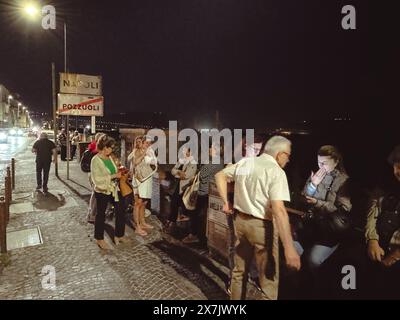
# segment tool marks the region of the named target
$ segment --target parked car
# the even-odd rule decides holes
[[[6,129],[0,129],[0,143],[7,143],[8,139],[8,130]]]
[[[21,128],[11,128],[9,131],[9,136],[23,136],[24,134],[24,130]]]

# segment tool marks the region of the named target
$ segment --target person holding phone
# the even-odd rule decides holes
[[[303,192],[305,199],[309,206],[309,209],[315,217],[318,215],[328,215],[338,211],[349,213],[352,207],[348,189],[348,181],[349,177],[347,174],[343,164],[343,157],[336,147],[329,145],[324,145],[318,151],[317,158],[319,170],[316,173],[312,172],[305,185]],[[316,269],[338,248],[339,244],[337,239],[319,239],[307,239],[307,241],[295,241],[295,245],[300,255],[307,251],[307,261],[310,269]],[[320,234],[322,230],[318,230],[318,225],[313,224],[313,235]]]
[[[115,144],[115,140],[107,135],[103,135],[98,141],[97,146],[98,153],[91,159],[91,168],[90,177],[92,182],[93,182],[97,207],[97,211],[95,219],[95,237],[97,245],[104,250],[109,249],[109,248],[104,240],[105,218],[105,213],[108,202],[114,205],[116,215],[114,244],[118,244],[125,241],[124,235],[125,233],[125,216],[120,194],[117,180],[121,178],[121,172],[119,172],[116,164],[111,156]]]

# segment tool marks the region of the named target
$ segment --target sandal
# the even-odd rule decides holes
[[[182,222],[189,221],[189,217],[182,215],[177,218],[177,222]]]
[[[119,237],[114,237],[114,243],[117,245],[121,243],[127,243],[131,241],[127,238],[125,237],[117,238]]]
[[[155,228],[151,225],[146,223],[145,223],[141,225],[143,226],[142,227],[146,229],[150,229],[150,230]]]
[[[100,249],[104,250],[108,250],[110,249],[109,247],[104,240],[99,240],[101,241],[96,241],[96,243]]]
[[[141,229],[136,228],[136,230],[134,232],[139,235],[142,236],[147,236],[148,234],[146,231],[140,228]]]

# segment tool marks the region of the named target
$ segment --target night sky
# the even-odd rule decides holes
[[[352,118],[372,116],[379,110],[389,115],[398,109],[400,45],[398,11],[392,6],[395,1],[279,0],[165,0],[65,1],[41,2],[55,5],[58,14],[65,14],[68,20],[68,68],[70,72],[103,75],[106,114],[133,111],[167,112],[170,119],[195,119],[207,126],[206,114],[213,116],[217,108],[223,122],[247,127],[260,126],[278,119],[306,119],[348,114]],[[23,102],[34,110],[51,112],[51,84],[50,63],[55,60],[59,72],[63,67],[63,35],[61,23],[55,31],[42,30],[39,22],[28,22],[20,17],[13,4],[19,1],[0,1],[0,83],[21,95]],[[346,31],[341,28],[341,8],[347,4],[355,5],[357,12],[357,30]]]

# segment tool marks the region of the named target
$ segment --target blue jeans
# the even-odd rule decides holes
[[[338,247],[340,245],[338,244],[332,247],[330,247],[318,244],[314,244],[309,250],[307,253],[307,263],[310,269],[314,269],[318,268],[321,264],[333,254]],[[298,241],[294,241],[294,245],[299,255],[303,255],[304,251],[303,247]]]

